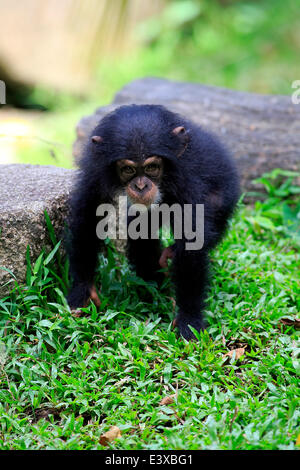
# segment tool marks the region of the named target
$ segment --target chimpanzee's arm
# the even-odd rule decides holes
[[[70,239],[67,248],[70,264],[70,272],[73,282],[71,290],[68,297],[68,302],[71,308],[76,308],[85,306],[90,297],[97,261],[97,254],[100,248],[100,241],[97,237],[96,232],[96,214],[97,202],[93,195],[94,189],[87,186],[80,185],[74,192],[71,202],[71,210],[69,227],[70,231]]]

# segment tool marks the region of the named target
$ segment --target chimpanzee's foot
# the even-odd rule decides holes
[[[200,315],[196,316],[187,315],[179,312],[177,316],[174,320],[173,323],[173,327],[178,327],[181,336],[182,336],[187,340],[195,340],[197,339],[192,331],[189,327],[190,326],[199,332],[205,329],[205,325],[203,320],[201,316]]]
[[[72,312],[79,313],[80,309],[88,306],[89,302],[92,300],[96,306],[96,307],[100,307],[101,301],[97,293],[95,285],[92,285],[92,287],[88,287],[87,285],[80,285],[73,288],[70,293],[68,297],[68,302],[72,311]]]

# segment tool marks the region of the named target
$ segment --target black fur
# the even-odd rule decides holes
[[[91,133],[102,137],[102,141],[98,142],[89,141],[80,164],[81,170],[79,178],[71,199],[71,213],[70,226],[72,238],[69,248],[70,268],[74,284],[68,298],[70,306],[74,308],[81,307],[89,298],[89,290],[93,282],[97,259],[97,254],[102,242],[96,238],[96,208],[101,203],[111,202],[120,188],[114,165],[114,161],[125,158],[140,160],[155,155],[164,158],[164,173],[160,188],[162,195],[162,202],[169,204],[204,204],[205,217],[204,234],[204,247],[198,251],[189,251],[185,249],[186,240],[177,240],[173,247],[174,257],[172,265],[172,274],[176,290],[176,301],[178,308],[176,323],[182,335],[188,340],[194,337],[188,325],[199,331],[204,325],[201,312],[203,308],[208,270],[208,253],[221,239],[239,196],[239,189],[237,172],[232,159],[217,139],[193,123],[169,111],[162,106],[152,105],[131,105],[120,107],[103,119]],[[157,272],[160,249],[159,240],[128,240],[128,259],[135,267],[138,275],[147,280],[160,278]],[[181,125],[187,130],[174,135],[171,130]]]

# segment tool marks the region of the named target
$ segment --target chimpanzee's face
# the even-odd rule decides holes
[[[121,159],[116,162],[116,169],[120,183],[124,187],[130,203],[133,204],[139,203],[149,207],[151,204],[158,203],[160,199],[159,182],[160,184],[163,174],[163,161],[162,157],[152,156],[140,161],[134,161],[130,159]]]

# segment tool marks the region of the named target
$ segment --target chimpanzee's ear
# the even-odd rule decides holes
[[[172,134],[176,135],[176,136],[180,134],[181,135],[185,134],[185,132],[186,132],[184,127],[183,126],[179,126],[177,127],[172,130]]]
[[[91,138],[92,142],[97,143],[101,143],[103,140],[104,139],[100,136],[94,135],[96,136],[92,136]]]
[[[177,126],[177,127],[173,129],[171,133],[178,138],[181,143],[183,146],[182,148],[177,155],[178,158],[182,156],[186,149],[190,140],[189,132],[182,126]]]

